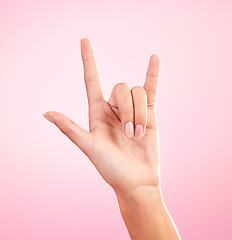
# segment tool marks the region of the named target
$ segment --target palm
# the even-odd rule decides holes
[[[98,104],[95,104],[90,110],[90,132],[93,136],[94,141],[93,142],[92,151],[90,151],[88,156],[104,179],[109,184],[115,189],[120,188],[121,191],[128,191],[133,189],[136,187],[144,185],[157,185],[159,182],[159,153],[157,129],[153,127],[152,120],[155,121],[155,113],[152,109],[148,109],[148,122],[145,135],[143,136],[142,141],[128,138],[122,130],[121,123],[110,106],[106,101],[103,101]]]

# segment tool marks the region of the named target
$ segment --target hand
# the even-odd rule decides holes
[[[51,121],[75,144],[86,154],[106,182],[114,189],[116,193],[127,193],[132,192],[137,189],[149,186],[158,188],[160,183],[159,166],[159,147],[157,121],[155,109],[155,105],[146,105],[155,102],[160,61],[158,56],[153,54],[150,59],[145,82],[143,87],[135,86],[130,90],[129,86],[125,83],[120,83],[115,86],[108,102],[104,100],[101,84],[93,51],[89,40],[85,38],[81,40],[81,54],[83,62],[84,72],[84,78],[86,87],[89,109],[89,132],[83,129],[62,113],[50,111],[45,114],[46,118]],[[138,123],[140,127],[134,131],[133,129]],[[125,127],[127,122],[131,122]],[[143,129],[141,134],[141,125]]]

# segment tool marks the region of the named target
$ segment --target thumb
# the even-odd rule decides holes
[[[60,130],[63,133],[75,144],[88,156],[88,154],[92,148],[93,143],[91,134],[82,128],[78,126],[78,125],[65,115],[59,112],[51,111],[44,113],[43,115],[46,119],[55,124]]]

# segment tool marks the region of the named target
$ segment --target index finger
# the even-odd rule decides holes
[[[150,59],[149,64],[147,71],[146,78],[144,85],[145,86],[143,86],[147,94],[147,102],[148,104],[153,103],[155,102],[156,96],[158,79],[159,75],[160,63],[160,59],[158,55],[154,54],[153,54]]]
[[[87,38],[83,37],[85,38],[81,38],[81,55],[83,63],[84,69],[84,77],[87,94],[88,101],[89,105],[90,106],[95,103],[99,102],[103,100],[103,94],[100,80],[93,50],[90,42]]]

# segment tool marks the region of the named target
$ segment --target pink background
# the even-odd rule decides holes
[[[83,128],[88,129],[88,111],[80,49],[80,37],[85,34],[90,40],[94,49],[104,92],[105,99],[108,100],[113,86],[119,82],[127,82],[131,88],[136,85],[143,85],[150,55],[156,53],[161,57],[161,65],[157,99],[157,113],[159,126],[161,150],[161,170],[163,194],[165,202],[176,224],[183,239],[193,240],[200,239],[231,239],[232,231],[232,194],[231,190],[232,174],[232,126],[231,100],[232,79],[231,75],[232,37],[232,1],[134,1],[70,1],[0,1],[0,111],[1,115],[0,136],[0,240],[55,240],[130,239],[121,217],[116,197],[112,189],[104,181],[84,153],[53,125],[43,118],[41,113],[51,110],[64,113]]]

